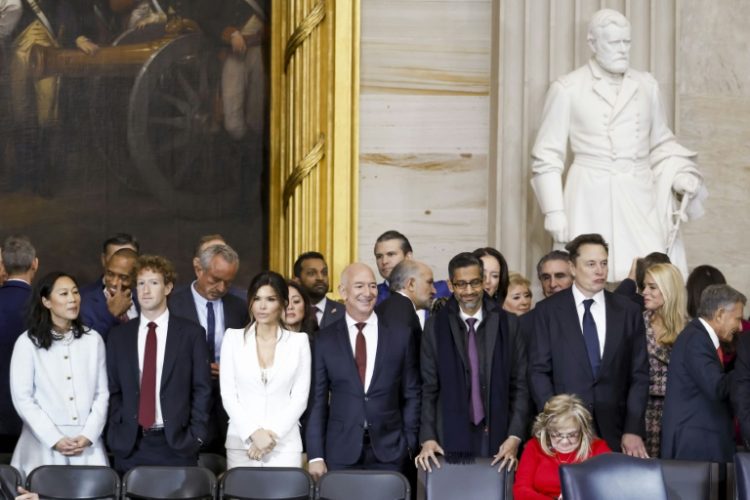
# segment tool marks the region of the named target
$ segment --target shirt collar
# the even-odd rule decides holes
[[[221,299],[209,301],[198,292],[195,287],[197,281],[193,281],[190,286],[191,292],[197,307],[202,307],[200,308],[206,309],[208,302],[212,302],[215,305],[221,301]]]
[[[167,331],[169,320],[169,309],[167,308],[161,315],[156,318],[152,320],[147,319],[143,314],[140,315],[140,319],[139,328],[143,329],[147,328],[148,323],[153,321],[157,326],[157,332],[162,332],[166,333]]]
[[[370,315],[365,322],[368,325],[377,327],[378,323],[377,316],[374,311]],[[350,329],[355,326],[358,322],[347,313],[345,313],[345,318],[347,326]]]
[[[19,278],[9,278],[4,282],[19,282],[27,284],[25,285],[29,285],[31,284],[27,281],[23,279]]]
[[[581,305],[587,298],[578,288],[576,284],[574,283],[571,288],[576,306]],[[604,290],[601,290],[595,294],[591,297],[596,304],[604,304]]]
[[[698,318],[701,323],[707,331],[712,342],[714,346],[717,350],[720,344],[718,336],[715,331],[709,323],[702,318]]]
[[[472,318],[477,320],[475,327],[477,327],[482,323],[483,317],[483,309],[481,308],[473,315],[469,315],[464,312],[459,305],[459,316],[465,323],[467,319]]]
[[[324,296],[322,300],[314,305],[314,307],[316,307],[322,312],[324,312],[327,301],[327,297]]]

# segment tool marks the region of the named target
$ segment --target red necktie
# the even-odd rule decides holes
[[[139,403],[138,422],[141,427],[146,429],[150,428],[154,425],[156,412],[155,408],[156,396],[156,366],[157,352],[156,323],[149,322],[144,354]]]
[[[355,360],[358,370],[359,376],[363,385],[365,384],[365,379],[367,359],[367,354],[365,338],[363,334],[363,329],[367,323],[360,322],[355,325],[358,330],[355,347]]]
[[[718,348],[717,346],[717,354],[722,365],[723,367],[724,365],[724,354],[723,349],[721,345],[720,344]]]

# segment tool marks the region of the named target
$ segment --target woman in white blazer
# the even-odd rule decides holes
[[[10,366],[10,383],[13,405],[24,423],[11,463],[25,476],[38,466],[59,464],[80,465],[109,465],[101,434],[107,418],[108,390],[103,339],[97,332],[85,328],[78,319],[81,300],[75,280],[65,273],[53,272],[42,278],[35,286],[32,294],[29,316],[29,328],[15,343]]]
[[[228,468],[240,466],[255,466],[302,467],[302,445],[298,421],[306,408],[309,393],[311,373],[311,358],[308,337],[305,332],[293,332],[283,328],[283,314],[288,304],[288,289],[284,277],[274,272],[262,272],[253,279],[248,291],[248,298],[251,322],[245,329],[227,329],[222,342],[220,373],[221,395],[229,420],[226,444]]]

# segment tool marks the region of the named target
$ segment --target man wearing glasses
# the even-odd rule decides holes
[[[478,457],[494,457],[493,465],[500,463],[499,469],[515,467],[518,447],[525,435],[529,414],[528,394],[526,382],[526,352],[516,317],[503,311],[493,300],[484,297],[482,261],[470,253],[461,253],[452,258],[449,264],[449,286],[453,294],[444,307],[427,321],[421,346],[421,370],[423,382],[420,439],[423,448],[414,463],[423,470],[431,470],[431,462],[439,467],[436,454],[444,455],[448,463],[467,463]]]

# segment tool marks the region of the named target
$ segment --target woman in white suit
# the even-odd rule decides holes
[[[13,404],[24,424],[11,462],[24,476],[40,465],[109,465],[101,436],[106,420],[109,395],[106,372],[104,343],[99,333],[84,327],[78,318],[81,300],[75,280],[64,273],[54,272],[42,278],[35,286],[32,294],[29,316],[29,328],[15,343],[10,366],[10,384]]]
[[[240,466],[255,466],[302,467],[302,445],[298,421],[306,408],[310,385],[311,359],[308,337],[304,332],[293,332],[283,328],[283,314],[288,304],[288,289],[284,278],[275,272],[262,272],[254,278],[248,290],[248,297],[251,322],[245,329],[227,329],[222,342],[220,373],[221,395],[229,420],[226,444],[228,468]]]

